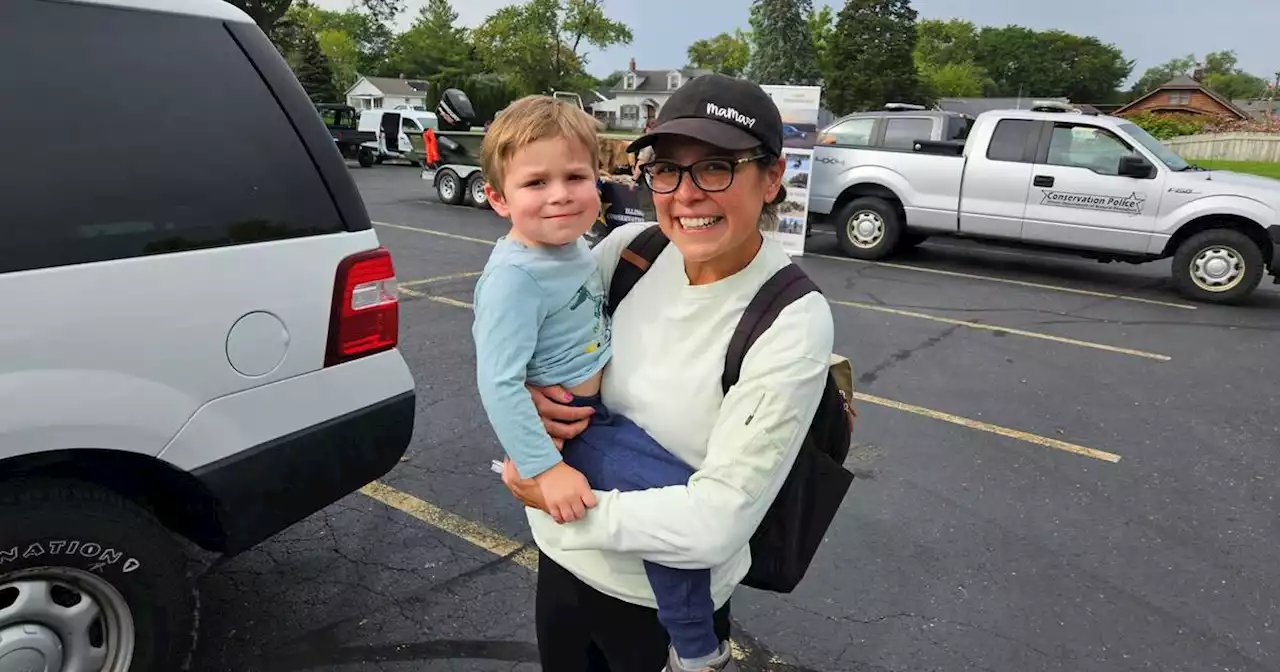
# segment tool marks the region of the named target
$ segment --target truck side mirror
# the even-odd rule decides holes
[[[1121,176],[1143,179],[1153,177],[1155,168],[1144,156],[1130,154],[1122,157],[1119,162],[1118,174]]]

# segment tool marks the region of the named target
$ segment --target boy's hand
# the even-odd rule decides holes
[[[561,524],[579,519],[585,514],[586,509],[596,506],[596,499],[586,478],[578,471],[561,461],[555,466],[538,475],[534,479],[541,491],[546,509],[556,522]]]

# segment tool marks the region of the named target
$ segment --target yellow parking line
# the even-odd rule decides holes
[[[1042,446],[1089,457],[1112,463],[1120,462],[1121,457],[1115,454],[1063,441],[967,418],[864,393],[854,392],[854,398],[861,401],[942,421]]]
[[[1088,296],[1156,305],[1187,310],[1197,310],[1197,306],[1183,303],[1178,303],[1098,291],[1066,287],[1041,283],[937,269],[891,262],[873,261],[819,254],[806,252],[804,256],[809,256],[838,261],[856,263],[956,277],[980,280]]]
[[[849,307],[880,312],[919,319],[983,330],[1022,336],[1082,347],[1162,361],[1170,361],[1171,357],[1155,353],[1069,338],[1009,327],[949,318],[865,303],[830,299],[828,303]]]
[[[537,552],[535,547],[525,545],[510,539],[483,525],[457,515],[432,504],[379,482],[373,482],[360,489],[361,493],[461,539],[481,549],[501,557],[509,556],[513,562],[534,572],[537,568]]]
[[[359,492],[387,506],[402,512],[426,524],[456,537],[474,546],[499,557],[506,557],[516,564],[536,574],[538,565],[538,551],[535,545],[517,542],[482,524],[460,516],[414,496],[375,480],[361,488]],[[736,659],[745,659],[750,652],[749,647],[733,640],[733,654]]]
[[[413,287],[440,282],[477,276],[481,275],[484,271],[476,271],[474,272],[466,272],[450,274],[421,279],[407,281],[398,283],[399,288]]]
[[[484,244],[492,246],[497,241],[472,237],[428,229],[402,225],[378,221],[373,221],[372,223],[379,226],[428,234],[453,239]]]
[[[1121,459],[1118,455],[1023,431],[1004,427],[948,413],[863,393],[854,393],[855,398],[870,403],[943,421],[978,430],[1028,442],[1033,444],[1091,457],[1110,462],[1117,462]],[[467,308],[473,308],[472,304],[444,297],[424,294],[414,292],[414,295],[448,305]]]

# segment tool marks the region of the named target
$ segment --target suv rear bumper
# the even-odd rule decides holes
[[[222,535],[216,550],[231,555],[241,552],[375,480],[395,467],[407,449],[414,428],[415,394],[412,390],[322,423],[264,443],[195,470],[193,474],[215,499],[217,517]]]

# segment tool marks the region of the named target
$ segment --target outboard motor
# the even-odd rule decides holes
[[[443,91],[436,109],[436,113],[441,130],[466,131],[470,129],[475,120],[474,108],[465,93],[457,89],[451,88]]]

